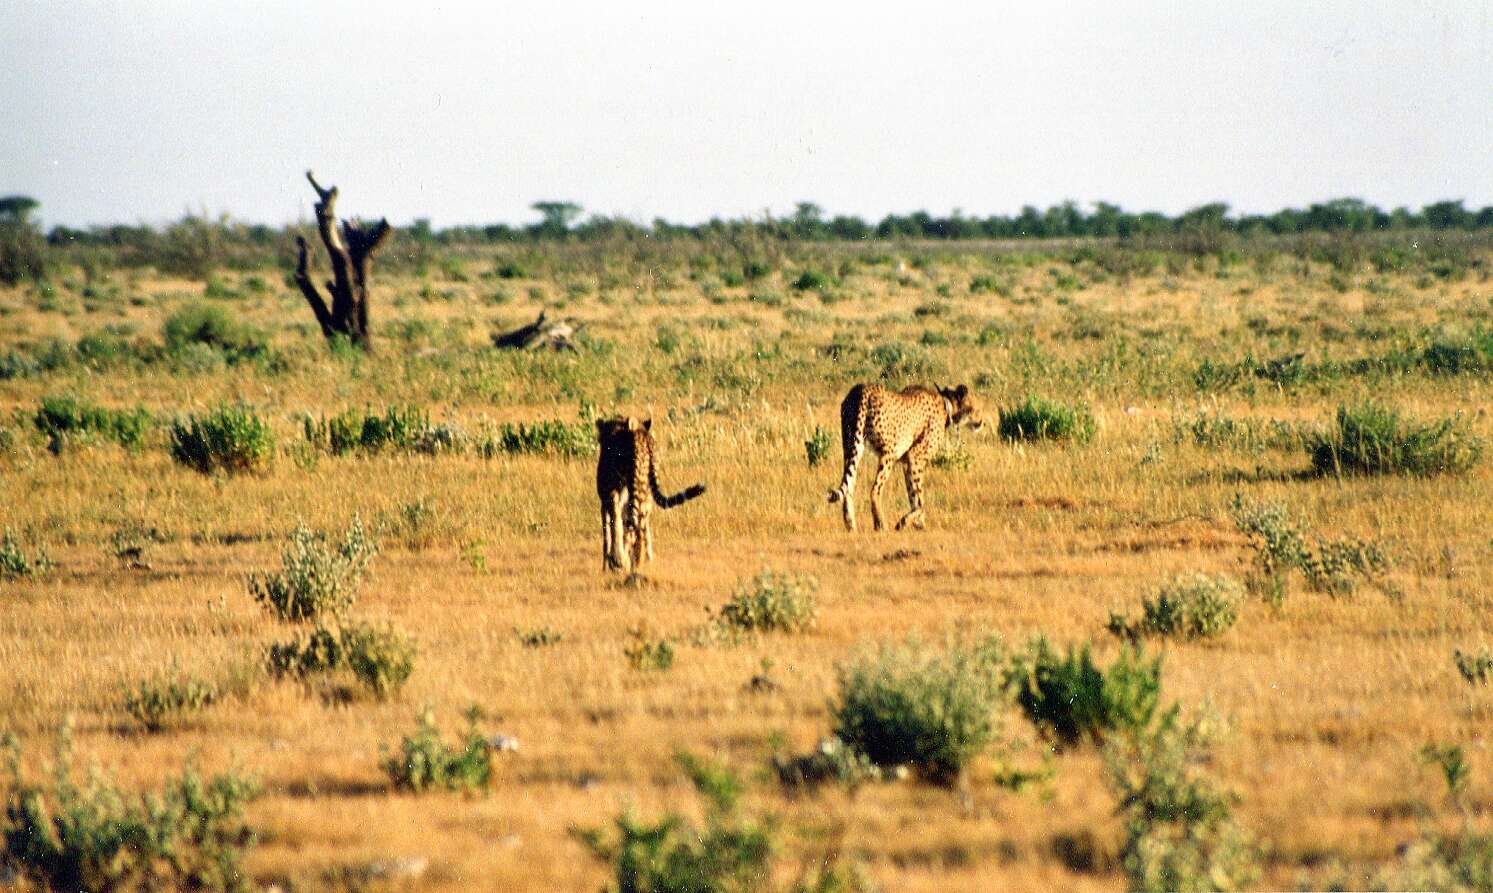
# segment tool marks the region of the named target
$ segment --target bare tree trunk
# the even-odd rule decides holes
[[[319,234],[331,261],[333,278],[324,284],[331,297],[330,308],[311,278],[309,251],[305,237],[297,236],[298,254],[295,280],[315,315],[325,337],[330,340],[338,335],[346,336],[351,343],[365,350],[371,350],[368,307],[371,266],[373,257],[392,235],[393,230],[385,218],[370,227],[358,222],[339,222],[335,215],[336,187],[323,189],[310,170],[306,177],[320,199],[315,206]]]

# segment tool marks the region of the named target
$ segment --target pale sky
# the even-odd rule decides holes
[[[2,0],[0,18],[0,191],[37,197],[43,224],[160,223],[194,210],[276,225],[310,216],[306,167],[342,189],[341,211],[405,222],[424,216],[436,224],[532,221],[536,199],[574,200],[589,212],[682,222],[788,212],[799,199],[874,220],[889,212],[1007,214],[1068,199],[1174,212],[1218,199],[1251,213],[1350,195],[1388,207],[1460,198],[1476,208],[1493,201],[1493,2],[1364,2],[774,3],[576,3],[40,2]]]

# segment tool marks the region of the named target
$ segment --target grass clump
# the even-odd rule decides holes
[[[914,642],[898,645],[883,644],[877,651],[859,656],[839,669],[838,700],[831,705],[835,736],[880,767],[908,764],[936,783],[949,783],[959,776],[967,764],[994,740],[999,728],[998,708],[1002,700],[1000,669],[1002,655],[998,641],[992,638],[972,646],[956,645],[938,652]]]
[[[175,890],[246,891],[249,887],[241,862],[256,837],[241,819],[244,805],[258,793],[257,782],[233,771],[205,778],[189,765],[178,777],[167,779],[160,791],[140,796],[121,789],[96,770],[81,780],[74,778],[69,728],[63,727],[50,782],[35,781],[21,772],[19,744],[14,737],[6,737],[5,811],[0,823],[0,862],[41,890]]]
[[[1126,833],[1120,860],[1132,891],[1167,891],[1182,890],[1223,891],[1244,889],[1258,877],[1258,853],[1232,816],[1238,798],[1223,790],[1197,767],[1207,759],[1199,726],[1180,724],[1175,707],[1154,728],[1124,737],[1106,747],[1105,760],[1109,783],[1116,797]]]
[[[170,432],[172,457],[178,462],[205,474],[220,470],[227,473],[260,472],[267,470],[274,453],[275,444],[273,435],[267,423],[248,407],[221,405],[200,416],[193,414],[172,423]]]
[[[1483,440],[1471,432],[1464,419],[1456,415],[1425,424],[1405,418],[1397,410],[1372,402],[1350,406],[1339,406],[1336,418],[1336,427],[1311,439],[1306,445],[1313,467],[1319,474],[1410,474],[1426,476],[1446,473],[1461,474],[1481,461],[1484,446]]]
[[[1172,637],[1186,639],[1210,638],[1221,634],[1236,622],[1244,590],[1238,581],[1225,575],[1191,574],[1176,577],[1162,586],[1154,596],[1142,599],[1141,616],[1133,621],[1123,614],[1111,613],[1107,628],[1118,637],[1133,641],[1148,636]]]
[[[1471,685],[1483,685],[1493,678],[1493,653],[1486,648],[1482,648],[1477,653],[1465,652],[1460,649],[1455,649],[1453,657],[1454,663],[1459,673],[1466,682]]]
[[[817,608],[814,592],[817,586],[816,581],[808,577],[764,571],[752,580],[739,583],[732,599],[722,606],[716,614],[716,622],[729,630],[744,632],[799,632],[811,628],[816,620]]]
[[[356,517],[338,542],[332,544],[325,533],[313,531],[304,525],[299,525],[292,531],[289,543],[282,552],[282,571],[251,575],[247,584],[253,598],[282,621],[301,621],[342,614],[354,602],[357,588],[368,565],[378,550],[377,544],[370,538],[360,519]]]
[[[1198,446],[1213,449],[1230,449],[1243,452],[1258,453],[1268,449],[1300,449],[1311,437],[1310,430],[1291,422],[1275,419],[1234,418],[1215,408],[1212,412],[1203,410],[1192,416],[1173,419],[1174,442],[1181,443],[1190,441]]]
[[[173,664],[171,671],[153,676],[127,689],[123,702],[124,710],[148,731],[157,732],[177,722],[189,714],[198,712],[214,703],[218,696],[216,687],[198,678],[182,674]]]
[[[538,648],[557,644],[564,640],[564,633],[546,626],[522,630],[514,630],[521,644],[528,648]]]
[[[806,268],[800,274],[790,285],[796,291],[817,290],[824,290],[834,285],[834,278],[829,273],[813,268]]]
[[[487,787],[492,773],[491,747],[477,728],[481,713],[475,706],[467,711],[468,727],[466,733],[453,745],[447,744],[434,720],[433,711],[427,707],[418,715],[416,732],[401,739],[399,751],[386,757],[383,766],[395,788],[419,793],[431,789],[475,791]]]
[[[1060,655],[1040,635],[1011,664],[1006,681],[1019,708],[1041,733],[1063,747],[1073,747],[1088,742],[1103,742],[1114,733],[1132,733],[1148,727],[1155,717],[1160,699],[1161,657],[1147,661],[1141,649],[1127,646],[1107,669],[1095,664],[1088,643]]]
[[[105,409],[69,395],[45,397],[33,417],[34,427],[47,438],[52,452],[60,452],[63,445],[73,441],[86,441],[96,437],[113,441],[125,447],[133,449],[141,445],[152,421],[150,414],[143,407],[121,410]]]
[[[1095,419],[1086,407],[1069,405],[1028,394],[1023,402],[1012,407],[1004,407],[999,410],[998,434],[1004,439],[1015,441],[1034,441],[1047,440],[1085,442],[1091,439],[1096,429]]]
[[[647,670],[662,671],[670,669],[674,663],[675,651],[673,644],[666,637],[655,637],[641,628],[632,630],[629,643],[623,653],[634,670]]]
[[[0,537],[0,578],[6,579],[31,578],[45,575],[55,566],[45,551],[39,547],[29,553],[22,546],[14,531],[7,527]]]

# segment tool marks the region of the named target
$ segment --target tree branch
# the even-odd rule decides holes
[[[298,259],[295,274],[295,281],[314,313],[325,337],[330,338],[334,333],[332,318],[325,301],[310,278],[309,271],[309,257],[307,244],[305,238],[297,235]]]

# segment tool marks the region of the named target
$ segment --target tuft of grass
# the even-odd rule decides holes
[[[368,535],[360,519],[355,517],[338,544],[329,543],[326,535],[299,524],[292,532],[289,543],[282,552],[282,570],[249,576],[248,587],[253,598],[282,621],[301,621],[342,614],[354,602],[357,588],[368,565],[378,551],[378,546]]]
[[[1460,675],[1470,685],[1483,685],[1493,678],[1493,653],[1486,648],[1482,648],[1475,654],[1470,651],[1465,652],[1460,649],[1455,649],[1453,657],[1454,663]]]
[[[834,278],[829,273],[813,268],[805,268],[791,284],[792,288],[799,291],[814,290],[822,291],[834,286]]]
[[[4,786],[4,817],[0,821],[2,863],[38,889],[111,891],[172,889],[238,892],[250,889],[241,862],[256,837],[242,821],[243,806],[259,793],[256,781],[233,770],[206,778],[190,766],[155,793],[137,794],[121,789],[97,769],[79,781],[73,772],[70,729],[65,725],[59,739],[51,782],[34,781],[22,772],[20,746],[12,735],[4,740],[8,781]]]
[[[837,737],[824,738],[811,752],[799,755],[774,755],[771,762],[772,768],[780,783],[787,788],[813,789],[823,784],[832,782],[853,789],[867,782],[881,781],[887,774],[859,749],[846,744]]]
[[[623,651],[629,663],[635,670],[646,670],[663,671],[672,668],[675,656],[675,650],[673,645],[667,638],[651,636],[647,631],[640,628],[631,631],[631,641]]]
[[[1096,429],[1095,419],[1086,407],[1069,405],[1028,394],[1023,402],[1012,407],[1002,407],[999,411],[998,433],[1004,439],[1016,441],[1034,441],[1047,440],[1085,442],[1091,439]]]
[[[527,630],[514,630],[521,644],[528,648],[538,648],[557,644],[564,640],[564,633],[545,626],[532,628]]]
[[[492,458],[502,454],[553,454],[568,458],[590,455],[596,451],[595,428],[584,422],[570,423],[555,419],[528,424],[503,424],[494,435],[480,440],[477,445],[478,454],[485,458]]]
[[[45,550],[39,547],[29,554],[22,546],[14,531],[7,527],[0,539],[0,577],[5,579],[28,578],[43,576],[55,567]]]
[[[1070,648],[1060,656],[1040,635],[1030,642],[1025,652],[1014,659],[1005,679],[1019,708],[1041,733],[1063,747],[1073,747],[1088,742],[1102,742],[1115,732],[1129,734],[1148,727],[1156,715],[1160,700],[1161,657],[1148,661],[1139,647],[1126,647],[1109,667],[1103,668],[1094,662],[1089,644]]]
[[[432,789],[475,791],[487,787],[492,775],[492,755],[489,743],[478,730],[480,711],[474,706],[467,711],[468,729],[454,744],[447,744],[434,720],[433,711],[427,707],[418,715],[416,731],[402,738],[398,753],[388,754],[383,763],[383,767],[395,788],[417,793]]]
[[[1484,441],[1472,432],[1460,414],[1424,424],[1404,417],[1396,410],[1374,402],[1339,406],[1335,428],[1309,439],[1307,447],[1314,469],[1321,474],[1410,474],[1422,476],[1465,473],[1482,459]]]
[[[274,454],[275,444],[273,435],[267,423],[248,407],[221,405],[200,416],[194,414],[172,422],[170,433],[172,457],[178,462],[205,474],[220,470],[229,473],[260,472],[267,470]]]
[[[1142,599],[1141,616],[1133,621],[1123,614],[1112,613],[1107,624],[1109,631],[1122,638],[1134,641],[1146,636],[1157,636],[1187,639],[1211,638],[1222,633],[1236,622],[1244,589],[1238,581],[1225,575],[1190,574],[1176,577],[1166,583],[1151,597]]]
[[[357,450],[367,453],[375,453],[386,449],[416,451],[432,431],[427,413],[413,406],[390,406],[381,414],[366,410],[350,410],[330,418],[305,416],[302,421],[305,440],[315,448],[339,456]]]
[[[812,434],[804,443],[808,465],[812,468],[820,465],[829,455],[832,445],[832,436],[830,431],[822,426],[816,425]]]
[[[126,690],[123,702],[123,709],[149,732],[157,732],[175,723],[189,714],[200,711],[213,703],[219,697],[216,687],[198,678],[182,674],[173,663],[172,669],[142,681]]]
[[[733,597],[717,611],[715,622],[728,630],[744,632],[799,632],[811,628],[816,621],[817,609],[814,592],[818,584],[812,578],[764,571],[751,580],[739,583]]]
[[[198,346],[205,347],[221,353],[230,362],[254,357],[263,353],[267,346],[263,335],[234,318],[222,307],[201,302],[186,304],[167,318],[162,328],[162,336],[168,351],[174,354],[183,354]]]
[[[862,654],[838,669],[838,700],[831,705],[835,736],[879,766],[911,765],[934,783],[951,783],[995,738],[999,728],[999,708],[1003,700],[1001,673],[1002,654],[999,642],[992,637],[972,646],[956,645],[939,652],[912,641],[901,645],[883,644],[875,652]]]

